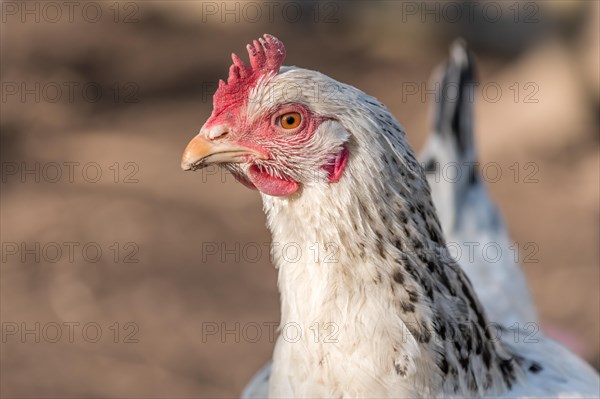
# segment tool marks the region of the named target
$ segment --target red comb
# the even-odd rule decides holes
[[[248,91],[261,76],[278,72],[285,57],[285,48],[282,42],[272,35],[266,34],[263,37],[246,46],[250,59],[250,66],[245,65],[243,61],[235,54],[232,54],[233,63],[229,70],[229,75],[226,83],[220,79],[218,88],[214,95],[213,100],[214,108],[221,107],[233,103],[237,103],[247,97]]]

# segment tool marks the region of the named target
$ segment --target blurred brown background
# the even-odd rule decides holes
[[[2,2],[1,53],[2,94],[1,127],[2,184],[1,197],[1,395],[6,398],[83,397],[156,398],[235,397],[256,370],[270,357],[274,341],[269,336],[269,324],[279,321],[276,275],[267,255],[269,238],[259,196],[215,169],[195,174],[180,172],[181,150],[208,117],[217,79],[226,77],[232,50],[245,57],[244,44],[268,31],[287,44],[287,64],[315,69],[382,99],[405,127],[412,145],[420,149],[428,133],[428,109],[433,97],[422,89],[434,67],[446,57],[448,45],[458,35],[470,42],[478,60],[480,85],[490,91],[476,90],[476,128],[481,161],[501,164],[503,177],[488,187],[505,216],[512,238],[519,244],[521,260],[533,251],[524,245],[534,242],[539,250],[524,265],[543,323],[596,367],[600,366],[599,319],[599,55],[599,2],[326,2],[71,2]],[[529,161],[536,164],[535,183],[527,182]],[[407,83],[417,83],[419,94],[409,94]],[[521,173],[516,179],[512,167],[516,162]]]

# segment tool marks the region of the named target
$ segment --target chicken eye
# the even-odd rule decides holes
[[[295,128],[299,126],[301,122],[301,117],[300,113],[294,112],[289,112],[291,113],[287,113],[280,116],[278,122],[279,126],[285,129],[291,129]]]

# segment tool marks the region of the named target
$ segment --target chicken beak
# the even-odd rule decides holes
[[[201,169],[211,164],[248,162],[254,159],[264,159],[265,157],[257,151],[246,147],[220,140],[214,141],[207,138],[205,134],[200,133],[190,141],[184,151],[181,163],[181,167],[184,171]]]

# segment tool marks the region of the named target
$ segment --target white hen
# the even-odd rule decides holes
[[[382,103],[351,86],[343,84],[317,72],[294,67],[281,67],[286,52],[282,42],[269,35],[249,46],[250,68],[234,55],[227,84],[221,83],[214,98],[213,114],[185,150],[181,167],[191,171],[215,162],[229,169],[246,185],[260,190],[273,242],[292,245],[299,250],[291,258],[275,246],[272,255],[279,270],[278,283],[281,295],[281,325],[294,325],[301,334],[294,339],[279,335],[274,353],[269,384],[269,397],[555,397],[576,396],[598,397],[600,382],[595,371],[557,343],[541,338],[535,343],[502,329],[491,329],[484,310],[465,274],[448,253],[424,173],[406,139],[402,128]],[[315,89],[328,87],[337,90],[334,98],[315,96]],[[334,340],[310,333],[331,326],[336,334]],[[300,88],[290,99],[289,87]]]
[[[507,232],[497,208],[488,195],[482,180],[477,173],[477,159],[473,128],[473,112],[475,67],[473,59],[463,40],[457,40],[451,47],[449,60],[437,68],[432,79],[436,89],[435,101],[431,107],[433,124],[430,136],[420,156],[420,162],[424,166],[431,193],[447,242],[456,246],[456,260],[465,271],[488,314],[490,321],[498,323],[505,327],[519,325],[537,333],[537,317],[533,303],[530,298],[524,275],[514,259]],[[271,362],[269,362],[252,379],[242,393],[242,398],[259,398],[267,396]],[[498,246],[501,256],[492,262],[482,250],[489,245]],[[455,174],[449,179],[441,174],[445,167],[452,167]]]

